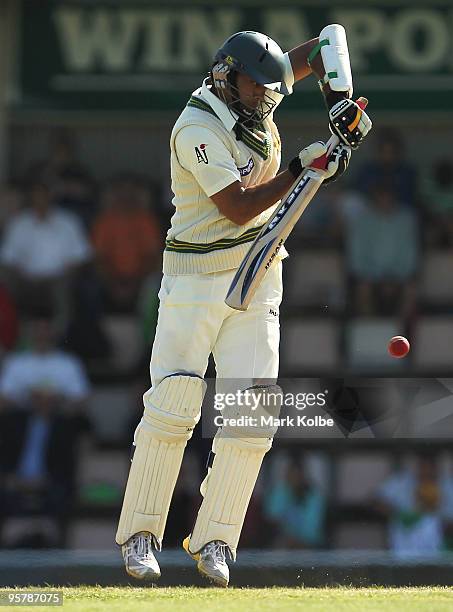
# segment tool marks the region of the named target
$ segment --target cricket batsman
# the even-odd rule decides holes
[[[322,141],[308,145],[280,172],[281,142],[273,114],[281,100],[292,93],[293,84],[314,72],[326,103],[330,130],[340,141],[330,154],[323,182],[334,181],[346,171],[352,150],[357,148],[372,126],[367,113],[352,99],[353,86],[345,31],[341,25],[327,25],[318,36],[285,53],[269,36],[253,31],[239,32],[229,37],[216,53],[208,76],[192,95],[172,129],[170,144],[174,213],[166,240],[158,322],[150,363],[151,387],[144,395],[144,413],[134,435],[133,456],[116,537],[121,548],[127,573],[135,577],[156,580],[161,572],[153,551],[161,548],[169,507],[185,449],[199,419],[206,386],[204,378],[211,352],[215,360],[217,379],[277,380],[279,359],[279,307],[282,296],[282,260],[286,254],[283,248],[265,276],[246,312],[231,309],[224,301],[230,283],[250,245],[278,203],[306,167],[328,150]],[[196,562],[199,571],[217,585],[228,586],[229,578],[227,558],[234,561],[246,511],[265,454],[271,449],[274,428],[263,428],[256,432],[242,431],[241,435],[222,435],[221,427],[214,439],[206,476],[200,489],[204,497],[192,533],[184,540],[183,547]]]

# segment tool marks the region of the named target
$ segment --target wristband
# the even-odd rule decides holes
[[[327,108],[329,110],[337,103],[347,98],[346,94],[343,92],[338,92],[331,90],[327,92],[323,90],[323,92]]]
[[[293,158],[289,164],[288,167],[289,172],[290,172],[296,180],[299,177],[303,170],[303,166],[298,155],[297,157]]]

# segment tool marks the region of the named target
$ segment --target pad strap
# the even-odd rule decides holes
[[[318,42],[313,48],[308,56],[307,61],[307,63],[311,66],[312,59],[313,60],[316,56],[316,55],[320,53],[322,47],[329,44],[329,40],[327,39],[323,39],[323,40]]]
[[[328,83],[331,79],[336,78],[338,77],[338,73],[336,71],[332,71],[325,74],[323,78],[318,81],[318,83],[321,89],[323,89],[324,85]]]

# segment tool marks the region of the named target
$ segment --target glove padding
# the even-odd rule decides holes
[[[348,145],[353,149],[357,149],[366,135],[370,130],[372,126],[371,120],[365,111],[352,99],[344,99],[333,105],[329,112],[329,127],[332,134],[337,135],[342,143]]]
[[[337,180],[346,170],[349,164],[351,153],[351,148],[341,143],[339,143],[332,151],[329,157],[327,166],[324,172],[324,183],[328,183]],[[321,141],[317,141],[304,148],[290,163],[288,168],[295,178],[299,176],[305,168],[310,166],[314,160],[327,153],[327,145]]]

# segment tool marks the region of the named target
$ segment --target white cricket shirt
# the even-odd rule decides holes
[[[278,172],[281,159],[281,144],[278,131],[271,115],[264,120],[261,131],[243,131],[243,136],[238,141],[234,128],[237,118],[220,99],[211,92],[205,79],[201,88],[195,91],[174,126],[170,139],[172,190],[174,194],[173,203],[176,209],[167,235],[163,261],[163,272],[170,275],[207,273],[232,269],[239,266],[250,245],[262,226],[274,212],[276,204],[242,226],[238,226],[221,214],[211,197],[235,181],[241,181],[244,187],[254,186],[273,178]],[[278,102],[284,97],[274,93]],[[284,249],[279,258],[285,257],[287,253]]]

